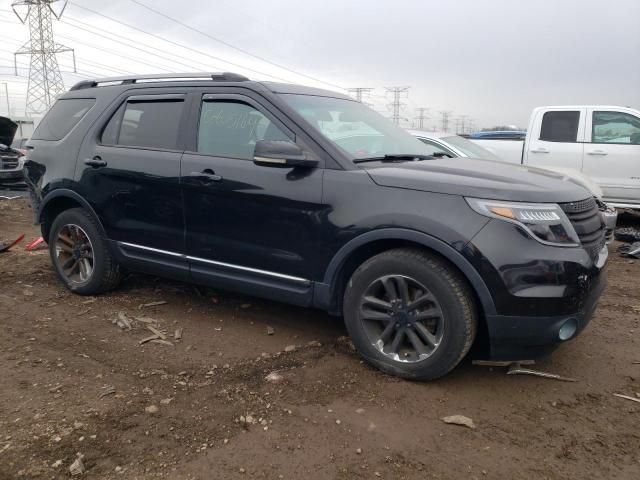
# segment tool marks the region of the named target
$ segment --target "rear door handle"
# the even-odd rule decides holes
[[[96,156],[91,159],[85,159],[84,162],[85,165],[90,166],[96,168],[103,167],[107,165],[107,162],[103,160],[98,156]]]
[[[602,155],[600,156],[608,155],[608,153],[607,151],[598,149],[599,150],[592,150],[588,152],[587,151],[588,155]]]
[[[548,149],[541,147],[540,148],[534,149],[531,150],[532,153],[550,153],[550,151]]]
[[[205,169],[201,172],[192,172],[188,175],[195,179],[200,181],[201,183],[206,184],[214,182],[218,182],[222,181],[223,177],[219,175],[215,174],[214,170],[209,169]]]

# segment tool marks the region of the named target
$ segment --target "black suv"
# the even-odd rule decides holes
[[[114,78],[80,82],[56,101],[28,143],[29,153],[25,168],[38,222],[49,244],[52,261],[61,280],[70,290],[87,296],[115,288],[125,268],[321,309],[342,316],[359,354],[383,371],[413,379],[435,379],[455,367],[475,343],[478,355],[497,360],[533,360],[551,351],[554,346],[576,336],[588,322],[604,286],[607,253],[603,220],[594,199],[586,190],[557,174],[489,161],[463,159],[441,160],[430,157],[424,144],[359,102],[339,93],[291,85],[251,81],[234,73]]]

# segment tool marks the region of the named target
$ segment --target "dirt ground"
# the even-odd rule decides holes
[[[389,377],[363,364],[345,340],[342,322],[323,313],[139,275],[130,275],[117,291],[91,299],[66,292],[54,275],[47,251],[27,252],[22,245],[0,256],[0,479],[70,477],[69,467],[80,453],[87,471],[79,478],[272,479],[636,479],[640,478],[640,403],[617,397],[614,392],[640,398],[640,262],[621,258],[611,248],[610,282],[592,323],[580,337],[566,344],[536,368],[578,379],[571,383],[525,376],[507,376],[504,369],[475,366],[467,360],[448,376],[434,383],[413,383]],[[26,233],[32,239],[40,233],[31,223],[31,210],[26,199],[0,201],[0,240]],[[460,414],[474,419],[475,429],[443,423],[442,417]],[[167,333],[167,342],[138,343],[152,334],[148,325]],[[113,323],[120,311],[131,324],[130,330]],[[271,383],[264,378],[273,371],[282,377]],[[162,301],[167,304],[145,307],[140,305]],[[182,339],[174,339],[176,329],[182,330]]]

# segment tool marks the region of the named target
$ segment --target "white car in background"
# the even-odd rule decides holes
[[[499,157],[487,149],[460,136],[451,133],[431,132],[415,130],[408,131],[428,146],[433,149],[431,155],[436,158],[451,158],[460,157],[473,158],[503,162]],[[604,215],[607,228],[607,238],[608,242],[612,241],[617,219],[617,211],[602,201],[603,192],[599,185],[581,172],[571,168],[547,166],[543,168],[527,165],[526,168],[551,171],[562,175],[590,191],[598,201],[600,208]]]

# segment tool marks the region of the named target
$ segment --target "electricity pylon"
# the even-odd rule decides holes
[[[52,8],[52,4],[60,0],[17,0],[12,5],[13,11],[23,24],[29,24],[30,39],[14,55],[15,72],[17,76],[17,55],[30,55],[29,77],[27,93],[26,110],[27,115],[44,113],[58,96],[65,91],[64,83],[60,70],[56,54],[66,52],[72,52],[75,72],[75,54],[73,49],[55,42],[52,23],[54,18],[60,20],[67,4],[67,0],[63,1],[61,9],[57,12]],[[19,10],[23,10],[21,15]]]

